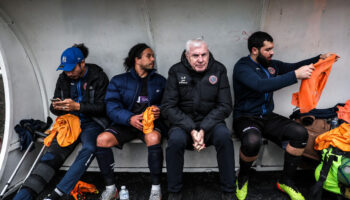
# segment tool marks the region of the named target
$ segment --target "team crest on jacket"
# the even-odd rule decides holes
[[[209,82],[213,85],[217,83],[218,79],[217,76],[213,75],[212,74],[209,78]]]
[[[268,69],[269,73],[273,75],[273,74],[277,73],[276,72],[275,68],[271,67],[266,68]]]
[[[83,86],[83,89],[86,90],[87,84],[87,82],[85,82]]]

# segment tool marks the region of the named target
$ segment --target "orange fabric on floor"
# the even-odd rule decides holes
[[[71,114],[67,114],[58,117],[55,122],[49,136],[47,136],[44,140],[44,145],[46,146],[50,146],[52,141],[55,137],[57,135],[56,139],[58,143],[61,147],[65,147],[75,142],[78,138],[81,132],[80,121],[79,117],[76,116]]]
[[[154,128],[154,124],[153,122],[155,119],[154,115],[152,111],[152,109],[155,107],[153,106],[149,106],[151,107],[147,107],[147,108],[143,114],[143,121],[142,119],[143,127],[143,133],[146,134],[150,133],[152,132]]]
[[[321,150],[329,147],[329,145],[340,149],[343,151],[350,151],[350,124],[346,123],[342,123],[339,127],[336,128],[324,133],[320,135],[316,138],[314,148],[317,150]]]
[[[350,100],[347,100],[343,108],[342,106],[337,106],[338,109],[337,113],[338,115],[338,119],[342,119],[347,122],[350,123]]]
[[[302,80],[301,86],[300,87],[299,92],[293,94],[292,99],[292,104],[300,108],[300,113],[306,113],[315,108],[316,108],[318,102],[325,86],[333,64],[335,62],[337,55],[333,54],[324,60],[322,58],[314,65],[315,69],[312,74],[310,78]]]
[[[82,197],[83,193],[93,193],[97,194],[100,192],[96,189],[95,185],[86,183],[87,182],[79,181],[78,182],[75,186],[73,190],[72,190],[70,194],[74,197],[75,200],[76,200],[85,199],[83,198]]]

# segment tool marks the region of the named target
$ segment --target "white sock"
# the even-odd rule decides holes
[[[110,185],[106,186],[106,190],[110,191],[115,190],[116,190],[116,186],[113,184],[114,185]]]
[[[63,196],[63,193],[57,188],[55,188],[54,191],[56,193],[60,196]]]
[[[160,191],[161,187],[160,189],[160,184],[158,185],[152,185],[152,189],[150,190],[155,190]]]

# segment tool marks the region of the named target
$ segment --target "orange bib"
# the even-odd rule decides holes
[[[150,133],[152,132],[154,128],[154,124],[153,122],[155,119],[153,112],[152,113],[153,106],[149,106],[151,107],[147,107],[147,108],[143,114],[143,121],[142,119],[143,127],[143,133],[146,134]]]
[[[343,123],[338,127],[322,134],[317,137],[315,141],[315,146],[313,147],[317,150],[321,150],[329,147],[329,145],[340,149],[343,151],[350,151],[350,124],[344,123]]]
[[[65,147],[68,146],[73,143],[77,140],[81,132],[80,121],[79,117],[76,116],[71,114],[67,114],[58,117],[55,122],[49,136],[47,136],[44,140],[44,145],[46,146],[50,146],[53,139],[56,137],[57,141],[57,142],[61,147]]]
[[[300,87],[299,92],[293,94],[292,99],[292,104],[300,108],[300,113],[304,113],[308,112],[316,107],[326,83],[331,70],[332,66],[335,61],[337,56],[336,54],[333,54],[324,60],[320,59],[316,64],[314,64],[315,69],[312,73],[311,78],[302,80],[301,86]]]
[[[86,183],[87,182],[79,181],[78,182],[75,186],[73,190],[72,190],[70,194],[72,195],[75,200],[82,199],[84,199],[80,197],[84,194],[81,193],[93,193],[97,194],[100,192],[96,189],[95,185]]]

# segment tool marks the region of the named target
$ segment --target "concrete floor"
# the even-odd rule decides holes
[[[220,200],[220,190],[218,173],[184,173],[184,179],[183,200]],[[275,184],[280,172],[257,172],[253,171],[249,185],[249,192],[247,200],[289,200],[288,196],[276,189]],[[130,199],[135,200],[147,200],[149,194],[150,186],[149,173],[115,173],[119,189],[121,185],[126,185],[129,191]],[[311,170],[304,170],[302,171],[298,171],[297,184],[304,195],[308,194],[310,187],[314,184],[313,171]],[[86,182],[95,184],[100,191],[104,189],[102,176],[98,173],[87,173],[83,176],[82,180]],[[50,185],[48,185],[46,190],[36,199],[40,200],[43,199],[49,192],[53,190],[55,186],[63,175],[64,171],[60,171]],[[165,174],[163,174],[162,182],[163,200],[167,200],[167,193],[166,188],[167,186]],[[337,200],[336,196],[330,193],[324,192],[322,200]],[[98,195],[87,195],[87,200],[98,199]],[[65,197],[64,200],[73,200],[73,197]],[[12,199],[13,195],[5,199],[7,200]]]

